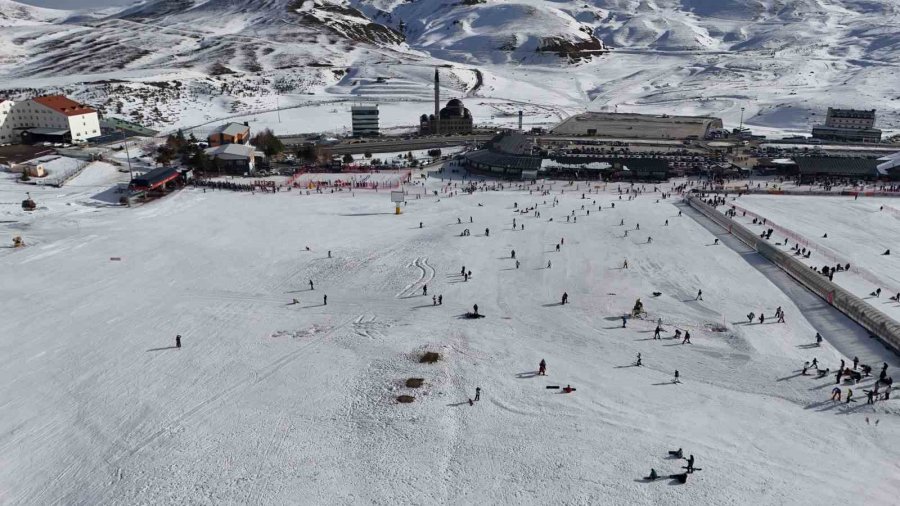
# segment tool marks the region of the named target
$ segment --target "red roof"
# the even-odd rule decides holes
[[[83,104],[80,104],[62,95],[51,95],[49,96],[41,96],[33,98],[33,101],[67,116],[74,116],[98,112],[96,110]]]

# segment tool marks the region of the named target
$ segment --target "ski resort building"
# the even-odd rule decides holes
[[[379,127],[379,110],[377,105],[351,105],[352,131],[354,137],[361,137],[378,136],[380,132]]]
[[[209,146],[220,146],[228,144],[247,144],[250,140],[250,126],[246,123],[236,123],[232,122],[220,126],[210,133],[207,139]]]
[[[263,153],[256,151],[252,145],[246,144],[226,144],[207,148],[205,152],[223,172],[232,175],[241,175],[254,173],[256,169],[256,158],[264,158]]]
[[[45,141],[58,142],[83,142],[101,135],[99,116],[96,110],[86,105],[81,104],[61,95],[47,95],[19,102],[0,100],[0,144],[25,142],[30,143]]]
[[[714,131],[723,129],[722,119],[713,117],[656,115],[624,113],[587,112],[568,118],[552,129],[553,134],[576,136],[591,136],[627,139],[705,139]]]
[[[836,108],[828,108],[825,125],[816,125],[812,130],[812,138],[835,141],[874,143],[880,142],[882,133],[880,129],[875,128],[876,110],[835,109]]]
[[[877,169],[880,163],[877,159],[850,157],[797,157],[793,160],[796,163],[799,177],[801,183],[808,183],[823,179],[875,180],[885,175]]]

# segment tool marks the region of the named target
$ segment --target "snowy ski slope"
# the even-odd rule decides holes
[[[827,400],[835,379],[800,376],[800,366],[814,357],[833,370],[842,357],[829,344],[810,349],[815,331],[788,297],[737,254],[713,241],[713,235],[651,191],[633,201],[618,199],[615,185],[581,197],[586,188],[554,183],[550,197],[515,189],[450,196],[437,178],[426,185],[441,194],[410,201],[396,217],[387,192],[255,194],[188,189],[138,208],[109,208],[93,197],[107,188],[98,177],[96,186],[33,189],[40,211],[27,215],[18,209],[24,187],[0,180],[0,229],[5,240],[21,233],[28,247],[0,250],[4,318],[0,319],[0,502],[10,505],[176,503],[235,504],[783,504],[892,503],[900,486],[897,400],[866,407],[862,392],[872,381],[851,386],[860,402],[839,405]],[[697,458],[698,471],[682,486],[640,481],[653,467],[662,475],[680,472],[684,461],[668,460],[666,451],[680,447]],[[744,325],[748,311],[772,315],[778,305],[786,311],[787,324]],[[620,323],[638,297],[644,302],[649,317]],[[691,346],[670,339],[675,328],[692,332]],[[443,354],[435,365],[417,363],[425,350]],[[475,303],[486,319],[459,319]],[[544,386],[568,384],[578,389],[567,396]],[[663,319],[663,341],[652,340],[656,318]],[[408,377],[425,378],[423,389],[404,387]],[[548,377],[534,376],[541,358],[548,362]],[[514,213],[536,204],[542,217]],[[413,404],[397,404],[399,394],[417,396]],[[473,275],[467,283],[457,276],[463,264]],[[476,386],[482,388],[481,401],[469,407]],[[862,361],[878,365],[887,357],[865,356]],[[432,306],[431,294],[442,294],[443,306]],[[184,336],[181,350],[172,348],[176,333]],[[630,366],[641,352],[644,367]],[[683,383],[670,383],[677,368]],[[525,230],[511,230],[513,217]],[[558,305],[564,291],[571,304]]]

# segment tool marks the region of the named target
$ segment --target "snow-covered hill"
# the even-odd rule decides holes
[[[744,107],[746,121],[757,129],[807,131],[829,105],[879,109],[880,127],[897,130],[900,95],[895,86],[900,58],[900,0],[578,0],[150,0],[122,10],[88,14],[38,9],[6,0],[0,0],[0,82],[12,97],[33,93],[35,88],[72,94],[105,110],[158,127],[195,126],[233,116],[247,117],[278,108],[294,108],[311,117],[309,123],[292,122],[291,133],[313,131],[322,123],[320,113],[308,107],[362,99],[386,104],[429,101],[430,67],[443,64],[454,77],[443,84],[445,95],[467,98],[480,124],[507,124],[511,110],[522,108],[546,122],[583,108],[654,112],[717,114],[736,124]],[[426,103],[387,123],[411,126]]]

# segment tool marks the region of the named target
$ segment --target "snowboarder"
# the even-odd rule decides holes
[[[176,335],[176,348],[181,348],[181,335]]]
[[[436,295],[434,295],[432,296],[433,306],[436,306],[437,304],[437,299]]]
[[[835,387],[832,389],[832,393],[831,400],[834,401],[840,401],[841,399],[841,390],[839,387]]]
[[[572,385],[566,384],[568,385],[561,390],[565,393],[571,393],[576,390],[570,386]]]
[[[762,324],[764,323],[765,318],[764,314],[760,314],[759,317],[759,323]]]
[[[520,265],[520,263],[517,259],[515,263],[516,269],[518,269]]]
[[[810,365],[818,370],[818,365],[817,358],[814,357]]]
[[[556,248],[556,252],[559,252],[560,250],[560,244],[557,244],[555,248]]]
[[[654,332],[654,339],[661,339],[661,338],[660,334],[662,329],[661,328],[659,325],[657,325]]]
[[[476,387],[476,391],[474,401],[476,402],[480,400],[481,387]]]
[[[752,312],[751,312],[747,315],[748,319],[748,324],[752,324],[753,318],[754,320],[755,314]]]
[[[627,258],[624,262],[623,268],[626,269],[628,269],[628,265]]]
[[[568,295],[565,291],[562,296],[562,300],[561,304],[563,305],[567,304],[568,300]]]
[[[679,377],[680,379],[679,371],[675,369],[673,383],[679,383],[680,381]]]
[[[642,360],[641,353],[639,353],[638,352],[636,361],[635,366],[642,366]]]
[[[718,245],[719,240],[720,239],[716,238],[714,240],[714,245]]]
[[[423,296],[427,296],[427,284],[424,284],[422,290],[423,288]]]
[[[694,471],[694,460],[695,460],[693,455],[690,455],[688,459],[686,459],[687,461],[686,473],[693,473]]]
[[[682,448],[677,449],[679,450],[672,451],[668,451],[669,456],[674,456],[675,458],[682,459],[683,457],[683,453]]]
[[[846,398],[846,403],[848,404],[852,401],[852,397],[853,393],[852,394],[852,389],[848,388],[848,390]]]
[[[542,376],[546,376],[546,363],[544,359],[542,359],[539,364],[539,369],[538,374]]]
[[[807,375],[807,371],[809,367],[809,362],[807,361],[805,361],[801,373],[801,375]]]
[[[685,331],[684,340],[683,338],[682,344],[692,344],[690,341],[690,335],[689,331]]]
[[[323,297],[323,306],[326,305],[327,305],[327,298],[328,300],[327,294],[324,294]]]
[[[314,290],[314,284],[312,280],[310,278],[309,283],[310,289],[311,291]]]
[[[511,250],[511,258],[514,259],[516,258],[516,255],[515,250]]]
[[[665,226],[668,226],[669,223],[668,220],[665,220]]]
[[[819,332],[817,332],[816,335],[816,344],[820,346],[823,339]]]
[[[698,290],[698,293],[695,299],[696,300],[703,300],[702,297],[702,290]]]
[[[640,226],[638,222],[636,225],[636,230],[640,230]]]

